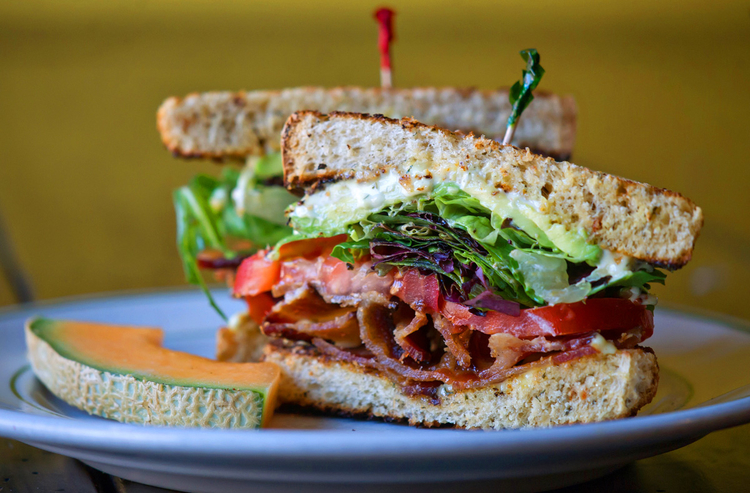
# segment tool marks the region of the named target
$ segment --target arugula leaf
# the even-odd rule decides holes
[[[654,268],[653,271],[641,270],[635,271],[620,279],[614,282],[606,284],[593,290],[591,294],[598,292],[607,287],[617,286],[618,287],[635,287],[640,288],[647,292],[650,287],[649,284],[654,283],[665,285],[666,274]]]
[[[173,195],[174,203],[177,219],[177,245],[183,263],[183,267],[188,282],[199,285],[201,289],[207,297],[211,305],[226,322],[227,317],[216,303],[207,286],[198,266],[197,255],[208,246],[215,247],[221,250],[227,249],[221,239],[210,216],[206,214],[206,209],[202,207],[201,200],[190,186],[185,186],[175,191]]]
[[[206,295],[212,307],[227,321],[226,316],[217,305],[208,288],[198,265],[198,254],[207,249],[219,251],[226,259],[232,259],[241,254],[248,254],[260,247],[276,243],[290,234],[292,230],[285,223],[283,212],[287,205],[296,199],[281,186],[264,184],[263,181],[279,176],[282,172],[280,154],[273,154],[257,160],[253,168],[242,171],[226,167],[218,178],[203,174],[195,176],[188,184],[176,190],[173,195],[177,224],[177,245],[188,282],[198,285]],[[232,198],[234,191],[238,192],[244,206],[250,204],[252,208],[238,211]],[[248,251],[246,244],[241,251],[231,246],[233,240],[248,240],[252,246]]]
[[[526,69],[522,71],[522,79],[514,84],[510,89],[509,98],[512,108],[511,113],[508,119],[506,133],[504,137],[503,144],[510,144],[516,127],[517,122],[523,112],[534,98],[532,92],[538,85],[545,71],[540,64],[540,56],[535,48],[520,51],[522,57],[527,63]]]

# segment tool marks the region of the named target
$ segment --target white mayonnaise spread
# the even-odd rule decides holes
[[[600,333],[596,333],[593,338],[590,344],[593,347],[601,354],[614,354],[617,350],[615,346],[610,342],[605,339]]]

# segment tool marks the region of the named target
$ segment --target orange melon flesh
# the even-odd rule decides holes
[[[274,408],[276,391],[280,377],[279,367],[273,363],[237,363],[219,362],[190,354],[162,348],[163,334],[161,329],[110,325],[86,322],[64,321],[38,318],[28,322],[27,329],[46,343],[60,356],[100,371],[118,375],[128,375],[138,380],[174,386],[211,389],[244,390],[255,392],[263,396],[263,423],[267,422]]]
[[[139,379],[178,386],[230,389],[242,389],[266,392],[279,378],[279,367],[272,363],[233,363],[219,362],[187,353],[170,350],[162,347],[163,333],[161,329],[42,319],[36,319],[30,325],[30,329],[62,356],[90,367],[116,374],[127,374]]]

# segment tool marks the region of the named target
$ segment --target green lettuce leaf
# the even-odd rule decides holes
[[[356,259],[359,258],[362,253],[369,252],[370,246],[370,239],[362,239],[364,240],[344,242],[335,246],[331,254],[331,256],[350,264],[355,262]]]

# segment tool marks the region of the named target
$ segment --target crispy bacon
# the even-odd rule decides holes
[[[588,355],[596,354],[597,350],[591,346],[585,346],[574,349],[553,355],[550,359],[555,364],[561,364],[568,361]]]
[[[641,327],[637,327],[621,334],[611,334],[612,342],[618,349],[629,349],[636,346],[646,338],[645,330]]]
[[[294,323],[272,323],[266,322],[262,327],[264,334],[268,336],[310,341],[314,338],[319,338],[335,342],[339,347],[350,348],[361,346],[358,323],[354,311],[325,322],[313,323],[305,320]]]
[[[556,308],[525,310],[515,317],[492,310],[481,312],[442,298],[435,275],[422,275],[415,269],[401,273],[394,269],[380,277],[374,270],[369,258],[351,266],[324,254],[318,257],[305,256],[281,260],[278,281],[271,290],[274,297],[283,297],[266,316],[262,328],[267,335],[310,342],[323,354],[338,360],[351,362],[376,370],[398,384],[406,392],[425,396],[434,401],[439,383],[449,384],[458,390],[487,386],[541,365],[558,364],[598,352],[591,344],[597,332],[581,333],[574,322],[580,320],[587,329],[593,323],[585,317],[587,305],[576,304]],[[652,334],[650,313],[643,315],[641,307],[628,307],[623,313],[630,314],[625,322],[611,321],[600,334],[618,348],[633,347]],[[589,304],[601,311],[608,307],[619,308],[619,300],[592,300]],[[621,326],[633,327],[636,321],[641,325],[626,331]]]
[[[357,363],[362,366],[375,368],[374,361],[371,353],[365,349],[360,347],[356,351],[351,349],[342,349],[320,338],[313,338],[311,342],[320,352],[337,360]]]
[[[524,341],[512,335],[503,333],[500,333],[489,336],[488,345],[491,355],[494,359],[493,367],[503,369],[511,367],[518,363],[523,358],[526,353]]]
[[[498,364],[494,364],[485,370],[475,371],[460,368],[452,353],[446,351],[436,364],[428,364],[418,365],[408,360],[402,360],[401,356],[403,351],[395,341],[393,334],[394,327],[390,309],[386,306],[375,303],[364,303],[357,309],[357,317],[360,324],[360,333],[365,346],[373,355],[373,359],[368,364],[387,374],[396,374],[399,381],[410,380],[425,382],[438,381],[450,384],[456,389],[478,388],[499,382],[513,375],[522,373],[533,367],[549,364],[549,358],[545,358],[525,364],[508,367]]]
[[[471,364],[471,356],[468,350],[469,339],[471,335],[471,331],[466,329],[460,332],[456,332],[456,327],[446,318],[438,314],[434,314],[433,319],[435,327],[443,337],[448,350],[456,360],[459,366],[468,369]]]
[[[275,305],[271,312],[267,316],[261,327],[265,335],[309,341],[316,337],[331,341],[342,347],[356,347],[361,345],[359,333],[359,326],[356,319],[355,308],[331,305],[325,302],[315,290],[305,285],[296,291],[288,293],[283,301]]]
[[[422,369],[417,365],[408,360],[402,362],[404,351],[396,342],[393,334],[395,328],[391,311],[388,307],[377,303],[363,302],[357,310],[357,316],[360,326],[360,336],[365,346],[373,355],[380,367],[414,380],[423,381],[443,380],[437,372]]]
[[[428,348],[416,340],[416,332],[427,324],[428,320],[426,315],[420,312],[415,312],[402,303],[394,315],[395,328],[393,332],[394,338],[396,342],[404,351],[400,358],[402,360],[408,356],[419,363],[428,362],[431,356]]]

